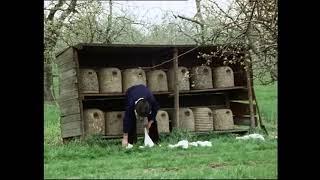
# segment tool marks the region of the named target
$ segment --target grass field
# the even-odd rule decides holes
[[[277,179],[277,140],[273,138],[277,128],[277,98],[276,85],[269,86],[255,86],[259,105],[267,128],[272,136],[266,137],[266,141],[259,141],[255,140],[245,141],[236,140],[234,135],[211,135],[193,136],[187,133],[177,132],[167,137],[162,138],[161,147],[140,149],[136,147],[127,150],[122,148],[120,139],[107,141],[96,138],[92,138],[82,142],[75,141],[65,145],[61,143],[59,120],[59,111],[55,105],[45,105],[45,141],[44,146],[45,178],[63,179],[70,178],[137,178],[163,178],[167,179],[172,178],[239,178],[251,178],[264,179],[266,178]],[[189,141],[204,140],[208,140],[212,142],[212,147],[194,147],[186,149],[171,149],[166,146],[170,143],[176,143],[186,137]],[[139,143],[143,143],[141,138]]]

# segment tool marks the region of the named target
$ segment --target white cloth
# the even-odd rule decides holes
[[[154,142],[152,140],[149,136],[146,128],[144,128],[145,135],[144,140],[144,146],[139,146],[139,148],[152,147],[154,146]],[[134,146],[131,144],[129,142],[126,148],[126,149],[130,149]]]
[[[177,147],[181,147],[185,149],[188,148],[188,144],[189,145],[187,140],[181,140],[183,141],[179,141],[177,144],[173,145],[169,144],[168,147],[173,148]]]
[[[126,149],[130,149],[134,146],[131,144],[129,142],[126,148]]]
[[[212,143],[208,141],[203,141],[189,142],[186,140],[182,140],[180,141],[176,144],[175,145],[169,144],[168,147],[171,148],[181,147],[185,149],[186,149],[190,146],[193,146],[198,147],[196,146],[203,147],[212,147]]]
[[[146,128],[144,128],[145,135],[144,140],[144,146],[153,147],[154,145],[153,141],[152,140],[149,136]]]
[[[259,134],[253,133],[255,134],[251,134],[240,137],[236,137],[236,139],[244,140],[253,139],[258,139],[264,141],[265,140],[263,136]]]
[[[175,144],[174,145],[170,144],[168,146],[169,148],[173,148],[180,147],[184,149],[186,149],[190,147],[188,146],[203,147],[212,147],[212,143],[209,141],[203,141],[189,142],[186,140],[182,140]],[[149,136],[145,127],[145,135],[144,146],[139,146],[139,148],[152,147],[155,145]],[[128,144],[127,149],[134,147],[130,144]],[[158,146],[161,147],[161,145]]]
[[[197,141],[197,144],[202,147],[207,147],[205,146],[210,147],[212,146],[212,143],[208,141]]]

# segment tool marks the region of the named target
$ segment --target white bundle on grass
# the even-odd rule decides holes
[[[129,142],[126,148],[126,149],[130,149],[134,146],[131,144]]]
[[[236,137],[236,139],[246,140],[251,139],[258,139],[264,141],[265,140],[263,136],[259,134],[249,134],[251,135],[247,135],[240,137]]]
[[[146,128],[144,128],[145,134],[144,142],[144,146],[153,147],[154,145],[153,141],[152,140],[149,136]]]
[[[194,146],[198,147],[196,146],[205,147],[212,147],[212,143],[208,141],[202,141],[190,142],[190,143],[186,140],[182,140],[180,141],[176,144],[175,145],[169,144],[168,147],[173,148],[177,147],[181,147],[185,149],[186,149],[190,146]]]

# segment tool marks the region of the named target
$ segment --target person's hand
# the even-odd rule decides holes
[[[128,141],[124,138],[122,140],[122,147],[126,147],[128,145]]]
[[[149,123],[147,118],[145,118],[143,123],[145,128],[149,129],[148,128],[148,123]]]
[[[128,143],[128,135],[126,134],[123,135],[122,143],[122,147],[127,147]]]
[[[148,122],[146,128],[147,126],[148,131],[151,126],[153,122],[153,120],[152,120]]]

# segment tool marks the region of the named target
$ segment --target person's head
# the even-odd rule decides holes
[[[150,114],[151,110],[150,105],[145,99],[142,99],[138,100],[138,101],[135,106],[135,109],[138,115],[142,117],[146,117]]]

